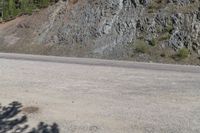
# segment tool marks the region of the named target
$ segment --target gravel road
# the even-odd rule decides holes
[[[65,58],[61,57],[52,57],[12,54],[6,54],[0,53],[0,103],[6,104],[13,101],[17,101],[22,102],[25,107],[32,106],[40,108],[38,112],[28,115],[30,125],[34,126],[37,122],[44,121],[48,123],[57,122],[60,127],[61,133],[200,133],[200,67],[196,66],[190,66],[168,65],[149,63],[137,63],[122,61],[110,61],[91,59]]]

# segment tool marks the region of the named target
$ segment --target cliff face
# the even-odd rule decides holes
[[[49,23],[55,23],[48,27],[42,28],[41,33],[42,38],[40,43],[48,43],[68,45],[74,46],[75,45],[80,45],[80,47],[86,47],[91,50],[91,54],[105,55],[106,53],[109,54],[117,46],[123,45],[135,39],[136,31],[136,21],[139,12],[134,5],[132,1],[114,0],[84,0],[80,1],[76,1],[75,3],[69,1],[64,8],[61,9],[54,19],[50,18]],[[42,32],[47,30],[49,32]]]
[[[29,36],[28,42],[32,44],[51,45],[55,45],[65,47],[68,54],[74,56],[96,57],[111,58],[117,58],[130,57],[141,58],[141,55],[135,55],[135,47],[138,42],[143,43],[148,46],[150,53],[143,53],[144,60],[151,60],[151,54],[160,50],[159,56],[163,54],[162,52],[168,50],[170,54],[173,54],[180,49],[187,48],[193,57],[196,58],[198,63],[199,61],[198,57],[200,53],[200,2],[197,0],[68,0],[66,1],[61,1],[45,10],[27,18],[19,23],[14,29],[7,30],[6,34],[1,35],[1,39],[6,43],[5,39],[6,35],[11,34],[19,39],[13,43],[20,43],[27,42],[27,36]],[[25,32],[28,34],[20,35]]]

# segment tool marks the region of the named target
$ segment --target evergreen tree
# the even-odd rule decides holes
[[[21,14],[31,14],[34,9],[38,8],[42,8],[47,7],[50,3],[55,2],[57,2],[57,0],[0,0],[0,18],[4,19],[2,20],[7,20]]]

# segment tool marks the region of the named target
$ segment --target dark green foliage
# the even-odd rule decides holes
[[[149,44],[152,46],[156,46],[157,42],[157,41],[154,37],[150,42],[149,40]]]
[[[33,11],[34,10],[38,8],[43,8],[48,6],[49,4],[57,2],[57,0],[0,0],[0,20],[5,20],[3,21],[9,20],[19,15],[26,14],[31,14]]]

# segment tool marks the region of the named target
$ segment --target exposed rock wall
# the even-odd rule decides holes
[[[65,8],[59,11],[61,12],[53,19],[55,22],[54,26],[49,29],[49,27],[44,27],[48,24],[46,24],[42,27],[48,28],[48,31],[54,31],[47,34],[42,31],[47,31],[47,29],[41,29],[42,42],[39,43],[54,43],[68,45],[86,45],[90,47],[94,53],[103,54],[107,51],[111,51],[116,45],[120,45],[127,44],[127,42],[131,42],[135,37],[136,31],[136,20],[138,13],[136,7],[132,1],[128,0],[127,1],[123,0],[83,0],[77,2],[74,4],[67,3]],[[51,17],[49,21],[50,22],[52,21]]]
[[[44,32],[40,32],[47,35],[42,36],[42,43],[53,43],[69,45],[75,45],[77,44],[90,46],[90,47],[94,53],[103,54],[106,52],[111,52],[116,46],[125,45],[130,42],[134,41],[137,38],[143,38],[149,42],[153,39],[159,38],[160,34],[168,34],[169,37],[159,41],[158,43],[167,45],[175,49],[186,47],[193,50],[198,51],[200,47],[199,33],[200,31],[200,16],[199,1],[191,0],[147,0],[81,0],[74,2],[67,1],[66,6],[62,9],[58,10],[61,11],[55,15],[53,19],[49,16],[49,23],[53,23],[50,21],[54,21],[55,24],[49,27],[46,27],[47,23],[42,27],[48,28],[48,33]]]

